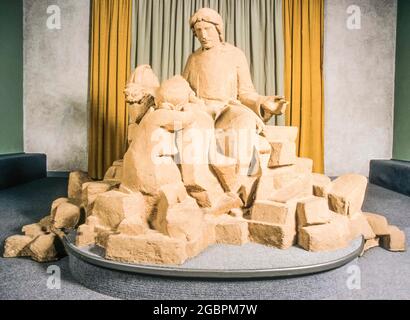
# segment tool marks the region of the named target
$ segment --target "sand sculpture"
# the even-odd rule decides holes
[[[124,91],[129,107],[128,149],[123,160],[115,161],[106,174],[103,181],[93,181],[84,172],[72,172],[69,178],[68,197],[54,200],[49,215],[37,223],[23,227],[23,235],[10,236],[6,241],[4,257],[29,256],[38,261],[51,261],[63,255],[59,242],[66,232],[77,229],[76,246],[96,245],[105,249],[105,258],[123,262],[157,264],[181,264],[214,244],[242,245],[250,241],[281,249],[296,245],[313,252],[344,248],[354,239],[361,235],[366,239],[365,250],[378,245],[392,251],[405,251],[405,233],[389,223],[382,215],[361,212],[368,178],[355,174],[342,175],[333,181],[325,175],[312,173],[312,160],[296,157],[297,128],[273,126],[265,124],[273,115],[283,113],[288,104],[281,96],[259,96],[253,86],[245,56],[239,49],[223,41],[223,22],[219,14],[210,9],[201,9],[190,19],[191,27],[203,47],[190,56],[183,75],[174,77],[160,84],[149,65],[137,66]]]

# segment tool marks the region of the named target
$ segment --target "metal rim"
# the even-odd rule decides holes
[[[168,266],[141,265],[137,264],[131,264],[108,260],[103,258],[92,255],[78,248],[65,236],[63,240],[64,245],[69,256],[72,255],[86,262],[102,268],[145,275],[181,278],[225,279],[245,279],[268,278],[274,278],[305,275],[327,271],[343,266],[359,256],[363,250],[365,242],[363,236],[359,247],[345,256],[329,261],[310,265],[263,269],[227,269],[223,270],[209,269],[200,269],[176,268]]]

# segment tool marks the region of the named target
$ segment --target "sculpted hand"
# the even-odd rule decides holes
[[[261,104],[261,106],[265,112],[276,115],[280,115],[285,113],[288,103],[283,96],[268,96],[265,101]]]

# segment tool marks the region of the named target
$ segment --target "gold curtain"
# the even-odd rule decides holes
[[[283,0],[283,15],[285,46],[285,96],[290,102],[290,106],[286,113],[286,125],[297,126],[299,130],[298,143],[298,156],[314,159],[314,172],[323,173],[324,169],[324,117],[323,72],[322,68],[323,52],[324,0]]]
[[[113,161],[121,159],[126,150],[126,133],[128,121],[128,116],[123,91],[130,73],[131,47],[132,0],[92,0],[91,56],[90,67],[90,99],[88,169],[90,176],[95,179],[102,179],[106,171]]]

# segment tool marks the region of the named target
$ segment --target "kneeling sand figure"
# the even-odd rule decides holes
[[[123,171],[127,173],[123,175],[121,182],[121,189],[133,192],[141,192],[145,195],[156,198],[161,186],[178,182],[182,180],[189,194],[196,199],[199,205],[214,210],[220,210],[220,206],[233,208],[238,207],[242,204],[237,196],[229,193],[226,196],[217,179],[210,171],[208,157],[210,147],[215,150],[211,154],[217,154],[212,119],[205,111],[205,104],[195,97],[194,93],[187,82],[179,75],[164,82],[157,91],[155,97],[155,110],[145,115],[135,130],[131,145],[125,155]],[[223,155],[219,155],[217,159],[222,159]]]
[[[172,157],[177,153],[175,145],[175,132],[181,130],[190,125],[195,121],[194,113],[182,111],[183,105],[189,103],[190,87],[188,92],[178,91],[178,96],[171,97],[167,100],[162,99],[166,97],[164,87],[169,87],[166,81],[162,88],[158,88],[161,98],[157,97],[155,103],[154,110],[145,115],[133,133],[132,142],[124,157],[124,171],[128,173],[123,175],[121,182],[124,189],[154,196],[162,185],[181,181],[181,176],[178,168]],[[168,81],[177,86],[179,85],[172,79]]]
[[[295,143],[298,131],[296,127],[276,127],[263,124],[271,115],[283,113],[287,103],[282,97],[258,95],[254,89],[245,57],[241,51],[223,41],[223,23],[220,15],[210,9],[201,9],[191,18],[190,25],[203,47],[190,56],[182,78],[177,76],[166,81],[161,85],[149,66],[138,66],[126,88],[126,98],[130,105],[130,136],[132,141],[123,161],[116,161],[108,171],[103,181],[91,181],[84,172],[70,173],[68,197],[53,202],[50,214],[38,223],[23,227],[24,235],[11,236],[6,240],[4,256],[29,256],[39,261],[51,261],[57,257],[54,239],[63,237],[66,230],[77,229],[76,242],[77,247],[96,246],[103,248],[105,258],[123,262],[157,264],[181,264],[214,244],[242,245],[249,241],[276,248],[285,249],[295,245],[312,252],[343,249],[358,236],[365,238],[365,250],[378,245],[392,251],[402,251],[406,249],[405,233],[392,225],[381,215],[361,212],[368,178],[355,174],[344,175],[332,181],[325,175],[312,173],[312,160],[297,157]],[[227,132],[233,131],[233,150],[240,150],[239,146],[246,143],[234,132],[243,129],[247,130],[263,143],[258,146],[250,142],[243,155],[237,154],[224,144]],[[195,152],[198,148],[201,154],[197,157]]]

